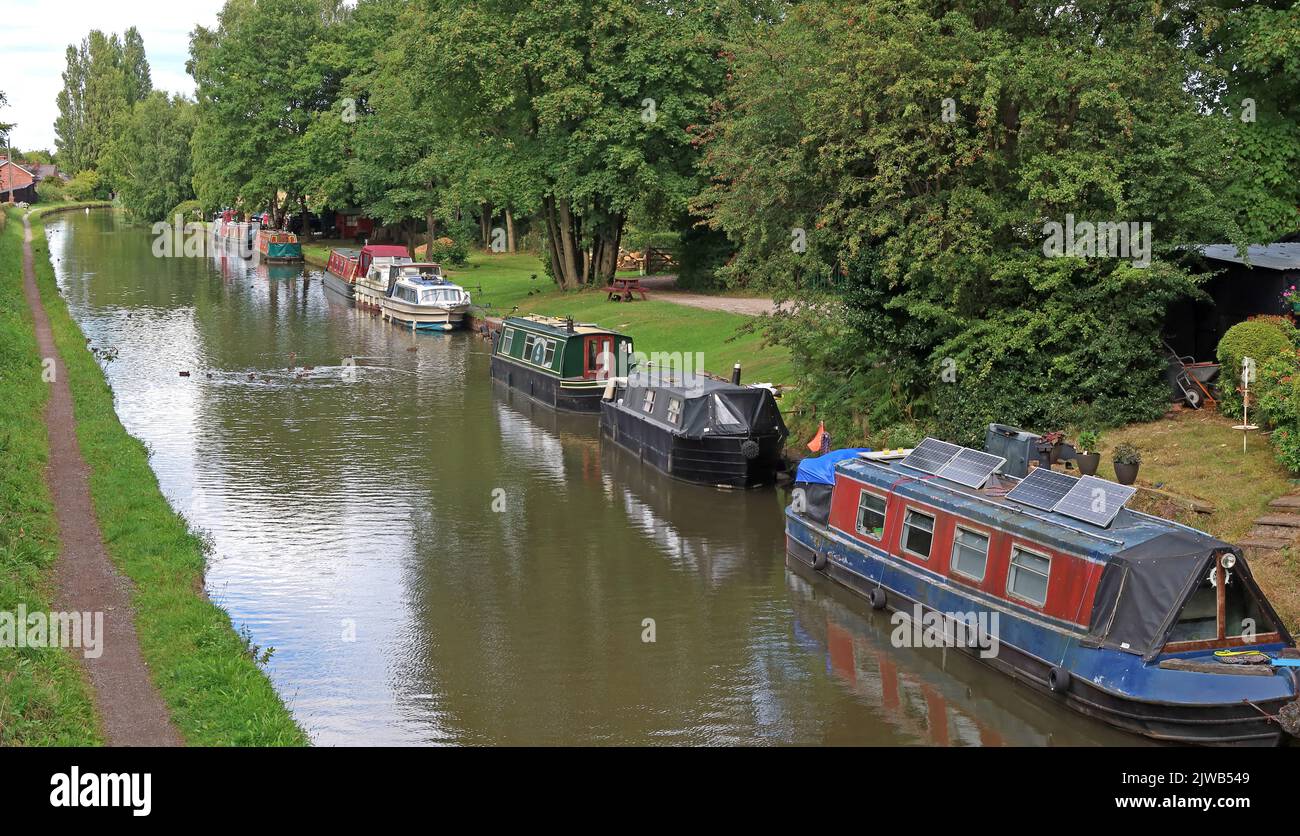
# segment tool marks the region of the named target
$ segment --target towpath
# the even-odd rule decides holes
[[[73,405],[65,368],[55,345],[49,319],[41,302],[34,275],[30,222],[24,217],[23,277],[25,298],[32,313],[41,357],[53,359],[54,374],[45,416],[50,449],[46,475],[54,505],[62,551],[54,568],[57,588],[54,605],[58,612],[103,613],[103,627],[100,637],[101,654],[96,658],[85,658],[80,648],[72,650],[84,664],[107,744],[117,746],[159,746],[182,745],[181,738],[143,659],[134,625],[130,582],[116,570],[104,547],[89,488],[89,469],[78,446]]]

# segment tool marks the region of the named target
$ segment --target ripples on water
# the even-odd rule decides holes
[[[316,269],[254,266],[235,258],[154,259],[147,231],[126,226],[109,213],[63,216],[48,227],[60,287],[93,346],[118,351],[106,368],[124,426],[147,444],[163,490],[174,506],[213,538],[208,591],[259,644],[276,648],[268,673],[317,744],[524,743],[851,743],[959,745],[1077,743],[1111,740],[1109,731],[1057,711],[962,656],[891,648],[888,621],[840,592],[784,569],[781,497],[773,491],[722,492],[674,482],[599,442],[594,418],[557,415],[489,382],[487,346],[474,334],[411,335],[357,310],[325,288]],[[655,619],[657,642],[640,640],[646,618]]]

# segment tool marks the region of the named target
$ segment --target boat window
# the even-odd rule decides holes
[[[1256,595],[1237,575],[1234,570],[1224,570],[1225,580],[1225,637],[1251,636],[1273,632],[1277,629],[1260,605]]]
[[[718,423],[722,425],[728,425],[741,426],[743,422],[721,397],[715,394],[713,398],[715,409],[715,416]]]
[[[1050,566],[1050,558],[1017,546],[1012,549],[1008,579],[1008,593],[1029,602],[1042,606],[1046,603]]]
[[[953,571],[977,581],[983,581],[986,568],[989,543],[989,537],[982,533],[958,527],[955,534],[951,559]]]
[[[653,411],[655,399],[655,390],[651,389],[647,389],[644,394],[643,401],[643,411],[648,413]]]
[[[545,347],[543,365],[550,367],[553,362],[556,350],[556,342],[552,340],[547,340],[545,343]]]
[[[677,424],[680,422],[680,418],[682,407],[682,400],[675,398],[669,399],[667,414],[667,419],[669,423]]]
[[[910,509],[906,513],[902,539],[903,550],[916,556],[928,559],[930,552],[933,538],[934,518],[929,515]]]
[[[1217,594],[1212,571],[1209,577],[1203,578],[1182,609],[1168,639],[1170,642],[1212,640],[1218,638],[1217,615]]]
[[[1217,640],[1220,636],[1218,621],[1218,595],[1216,570],[1211,568],[1184,605],[1169,637],[1168,642],[1200,641]],[[1275,626],[1260,605],[1256,596],[1231,568],[1223,571],[1225,579],[1223,637],[1253,636],[1276,631]]]
[[[885,523],[886,499],[864,490],[861,492],[856,524],[856,529],[861,534],[878,539],[882,537]]]
[[[512,345],[515,332],[515,328],[506,328],[503,334],[501,344],[501,353],[506,354],[510,352]]]

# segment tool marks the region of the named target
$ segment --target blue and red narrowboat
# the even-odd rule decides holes
[[[929,438],[913,451],[841,451],[801,463],[785,518],[787,565],[819,573],[867,598],[875,609],[889,609],[942,626],[946,637],[957,637],[961,625],[996,626],[976,641],[954,642],[986,663],[1075,710],[1122,729],[1162,741],[1207,744],[1278,745],[1292,740],[1300,710],[1300,659],[1291,636],[1252,577],[1241,550],[1206,533],[1125,507],[1132,490],[1104,480],[1039,468],[1021,479],[997,473],[1004,459]]]

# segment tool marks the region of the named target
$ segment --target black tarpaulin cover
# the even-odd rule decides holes
[[[1213,568],[1216,555],[1229,550],[1239,557],[1233,571],[1252,590],[1275,624],[1281,624],[1255,585],[1238,549],[1208,535],[1175,529],[1113,554],[1103,572],[1094,601],[1088,638],[1082,643],[1089,646],[1101,646],[1141,655],[1147,662],[1161,651],[1185,603],[1199,584]]]
[[[645,420],[653,421],[680,435],[695,439],[718,435],[761,436],[774,433],[784,438],[787,432],[774,398],[769,389],[737,385],[700,376],[685,380],[662,381],[645,374],[630,375],[626,387],[620,394],[624,407]],[[653,396],[647,401],[647,390],[653,390]]]

